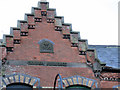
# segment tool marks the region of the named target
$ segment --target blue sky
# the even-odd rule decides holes
[[[84,39],[88,39],[88,43],[94,45],[117,45],[118,43],[118,3],[120,0],[47,0],[50,4],[50,8],[56,8],[57,14],[59,16],[64,16],[64,19],[65,23],[71,23],[73,31],[80,31],[81,38]],[[2,38],[3,34],[9,34],[10,32],[10,27],[16,27],[17,25],[17,20],[24,20],[24,14],[27,13],[31,13],[31,6],[36,7],[39,0],[1,0],[0,5],[0,12],[1,10],[0,19],[0,38]]]

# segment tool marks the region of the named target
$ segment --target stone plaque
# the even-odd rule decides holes
[[[40,40],[38,43],[40,44],[40,52],[43,53],[53,53],[54,52],[53,49],[53,44],[55,44],[51,41],[46,39],[42,39],[44,40]]]

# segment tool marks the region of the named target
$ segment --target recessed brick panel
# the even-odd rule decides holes
[[[39,10],[35,9],[34,14],[35,12],[35,17],[37,18],[41,18],[41,10]]]
[[[54,18],[55,14],[55,11],[50,11],[52,10],[48,11],[47,12],[47,18]]]
[[[21,32],[28,32],[28,24],[26,23],[21,23]]]
[[[67,26],[63,25],[62,28],[62,34],[67,35],[65,34],[70,35],[70,26]]]
[[[34,24],[34,16],[27,16],[28,24]]]
[[[13,30],[14,39],[20,39],[20,30]]]
[[[6,47],[13,47],[13,37],[6,37]]]
[[[70,37],[71,43],[78,43],[78,34],[70,34]]]

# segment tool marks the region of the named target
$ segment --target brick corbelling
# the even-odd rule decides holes
[[[62,75],[62,78],[70,77],[71,76],[78,75],[88,78],[93,79],[98,81],[99,84],[99,80],[94,77],[94,73],[93,73],[92,69],[88,68],[79,68],[65,67],[56,67],[42,66],[19,66],[19,69],[18,66],[16,70],[18,71],[15,71],[16,72],[24,73],[32,76],[40,78],[41,86],[48,87],[50,87],[54,85],[54,81],[55,77],[58,73]],[[10,66],[14,68],[17,66]],[[9,72],[9,71],[10,70],[6,71]],[[14,73],[14,70],[13,72]]]

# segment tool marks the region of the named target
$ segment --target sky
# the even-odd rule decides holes
[[[67,23],[71,23],[73,31],[79,31],[81,39],[86,39],[88,40],[88,44],[93,45],[118,45],[118,3],[120,0],[47,0],[49,3],[49,7],[52,8],[56,8],[57,16],[64,16],[64,22]],[[0,12],[1,10],[0,19],[0,39],[4,38],[3,37],[3,34],[9,34],[10,32],[10,27],[17,27],[17,20],[24,20],[24,17],[25,13],[31,13],[31,7],[37,7],[38,1],[41,1],[39,0],[1,0],[0,3]]]

